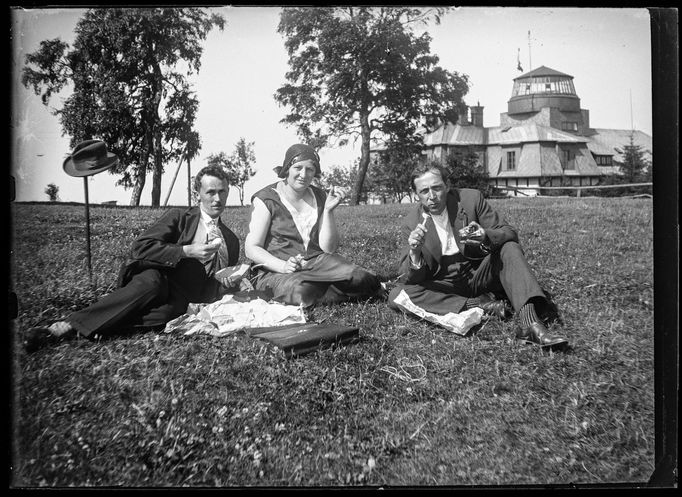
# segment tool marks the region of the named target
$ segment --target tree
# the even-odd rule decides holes
[[[385,150],[379,153],[369,168],[368,176],[373,186],[373,192],[379,194],[383,197],[389,196],[396,202],[400,202],[406,197],[412,198],[411,174],[415,167],[421,160],[422,139],[417,135],[399,137],[388,142]]]
[[[491,194],[493,187],[489,182],[489,174],[479,159],[479,157],[474,148],[470,147],[452,150],[446,158],[445,163],[446,168],[450,174],[450,182],[453,187],[462,188],[472,188],[480,190],[486,198]]]
[[[358,175],[358,166],[357,161],[350,167],[345,167],[337,165],[326,171],[323,171],[318,181],[320,188],[329,191],[332,186],[341,190],[345,195],[352,190]],[[361,200],[367,200],[367,189],[370,185],[370,181],[366,181],[360,196]]]
[[[209,166],[216,166],[222,168],[227,176],[229,185],[237,187],[241,204],[243,207],[244,191],[244,184],[255,174],[250,165],[255,162],[255,155],[253,150],[254,142],[247,143],[244,138],[240,138],[236,145],[233,153],[229,156],[224,152],[212,154],[208,157],[207,162]]]
[[[334,139],[342,146],[352,137],[361,140],[361,154],[350,204],[358,204],[370,159],[370,144],[375,132],[385,138],[409,130],[413,135],[424,116],[444,116],[448,109],[457,108],[468,90],[468,77],[437,66],[438,57],[430,54],[430,37],[429,33],[416,34],[414,28],[433,19],[438,23],[445,9],[422,9],[399,7],[365,7],[347,6],[331,8],[283,8],[277,32],[284,36],[290,70],[286,74],[287,82],[275,92],[275,100],[292,110],[281,122],[296,126],[300,136],[309,143],[326,146]]]
[[[617,174],[604,176],[599,183],[601,185],[620,185],[644,182],[652,182],[652,176],[651,163],[647,156],[648,152],[643,147],[634,144],[634,137],[630,134],[629,144],[625,145],[621,148],[615,148],[615,151],[622,155],[622,159],[619,161],[614,160],[614,164],[620,169]],[[615,197],[643,193],[647,193],[651,191],[651,186],[631,187],[625,186],[621,188],[614,188],[590,190],[590,193],[597,196],[610,197]]]
[[[52,183],[49,183],[44,191],[44,193],[48,195],[50,202],[54,202],[59,200],[59,188],[56,184]]]
[[[253,148],[254,142],[247,143],[242,136],[235,146],[235,150],[228,160],[227,165],[227,171],[233,185],[237,187],[239,195],[240,202],[243,207],[244,203],[244,186],[246,182],[256,174],[250,166],[255,162],[255,154]]]
[[[165,163],[179,160],[184,152],[188,160],[196,156],[201,146],[198,134],[193,128],[199,103],[186,78],[199,71],[203,48],[200,44],[215,25],[222,30],[225,22],[221,15],[209,15],[198,8],[104,8],[87,10],[75,28],[76,38],[72,49],[58,38],[42,41],[37,51],[27,55],[21,79],[25,87],[31,87],[47,107],[51,98],[68,86],[73,90],[60,109],[54,109],[53,113],[59,117],[63,132],[71,137],[71,147],[81,141],[96,137],[106,142],[111,150],[119,156],[119,164],[108,171],[121,176],[117,183],[125,188],[133,188],[130,205],[139,205],[148,170],[152,170],[152,206],[160,206],[161,180]]]
[[[642,146],[634,144],[634,137],[631,133],[628,145],[623,146],[621,149],[615,148],[616,151],[623,156],[621,161],[614,161],[619,167],[619,172],[622,179],[626,183],[650,182],[652,178],[651,166],[650,162],[646,156],[647,152]]]

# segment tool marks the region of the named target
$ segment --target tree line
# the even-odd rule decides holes
[[[119,155],[119,165],[108,171],[118,177],[117,184],[132,191],[130,205],[139,205],[148,172],[152,174],[152,206],[160,206],[161,183],[166,163],[197,157],[202,141],[194,127],[199,101],[188,78],[200,71],[203,42],[211,30],[224,28],[225,18],[201,8],[103,8],[87,10],[76,26],[72,47],[58,38],[42,41],[38,50],[27,55],[21,77],[24,87],[32,88],[46,106],[66,88],[73,90],[60,107],[52,109],[73,148],[80,141],[95,138],[105,141],[111,151]],[[288,111],[282,123],[295,128],[301,140],[317,148],[345,144],[352,139],[359,139],[362,147],[350,202],[357,205],[367,174],[372,140],[381,139],[396,142],[412,135],[425,116],[440,117],[461,105],[468,88],[468,76],[445,70],[438,65],[438,57],[430,53],[431,36],[418,28],[437,22],[449,8],[361,7],[351,6],[327,8],[283,7],[278,27],[289,57],[286,81],[272,97]],[[208,161],[231,169],[243,203],[243,183],[253,175],[248,172],[236,173],[231,166],[248,156],[213,154]]]
[[[439,58],[430,51],[431,38],[425,27],[440,20],[450,7],[432,8],[343,6],[339,7],[283,7],[277,29],[283,38],[289,65],[284,84],[272,96],[287,112],[281,123],[295,128],[301,141],[317,149],[360,141],[360,156],[349,170],[336,167],[323,175],[322,183],[347,186],[352,206],[366,199],[369,192],[383,199],[399,202],[412,195],[409,174],[416,161],[421,160],[421,140],[417,131],[425,124],[442,121],[456,122],[469,88],[468,76],[438,66]],[[72,47],[58,38],[42,41],[37,51],[26,55],[21,83],[32,89],[46,107],[65,89],[72,90],[61,106],[52,109],[72,147],[85,139],[102,139],[119,158],[119,164],[108,172],[117,176],[117,185],[132,190],[130,204],[139,205],[149,171],[152,175],[151,206],[160,207],[161,183],[166,164],[184,159],[190,162],[201,150],[201,138],[194,128],[199,102],[189,78],[200,71],[204,40],[213,29],[224,30],[225,18],[201,8],[89,8],[77,23]],[[232,153],[219,152],[209,155],[207,162],[224,168],[244,204],[244,185],[254,174],[254,144],[241,137]],[[455,185],[474,187],[490,193],[486,172],[478,166],[476,152],[464,148],[444,159]],[[632,143],[623,147],[624,162],[615,181],[643,177],[642,151]],[[386,148],[372,160],[369,148],[380,141]],[[48,196],[56,198],[56,190],[50,189]]]

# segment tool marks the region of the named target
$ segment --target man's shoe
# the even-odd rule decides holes
[[[537,345],[543,348],[565,348],[568,344],[568,340],[565,338],[551,333],[542,323],[536,322],[525,328],[520,328],[516,334],[516,338],[523,341]]]
[[[28,330],[23,334],[22,339],[23,345],[27,353],[31,353],[51,344],[55,344],[58,342],[58,338],[52,334],[47,327],[36,327]]]
[[[31,353],[50,345],[55,345],[65,340],[76,337],[76,330],[71,330],[60,336],[55,335],[46,327],[36,327],[28,330],[23,334],[22,341],[26,352]]]

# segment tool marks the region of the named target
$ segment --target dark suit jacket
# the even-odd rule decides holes
[[[172,272],[173,278],[181,282],[191,300],[195,301],[204,291],[207,284],[207,277],[202,263],[195,259],[185,257],[182,246],[191,244],[201,218],[199,206],[184,210],[180,209],[172,209],[168,211],[134,241],[132,245],[130,257],[120,270],[118,280],[118,286],[125,286],[135,274],[150,268],[159,269]],[[229,257],[229,265],[236,265],[239,255],[239,241],[235,234],[219,220],[218,225],[221,230],[227,246]]]
[[[459,230],[474,220],[485,229],[490,241],[491,252],[499,251],[502,245],[508,241],[518,241],[517,231],[510,225],[506,223],[496,211],[492,209],[478,189],[450,189],[447,195],[446,206],[456,242],[461,254],[469,260],[482,260],[486,254],[477,248],[464,245],[460,239]],[[421,250],[424,263],[420,269],[412,269],[409,258],[409,246],[403,250],[400,264],[404,282],[411,284],[433,279],[441,269],[440,265],[442,249],[433,219],[429,217],[426,224],[427,233]],[[402,229],[405,241],[416,226],[423,221],[422,215],[424,209],[420,202],[407,216]]]

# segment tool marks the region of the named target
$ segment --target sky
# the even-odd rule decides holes
[[[589,110],[591,128],[637,129],[651,135],[652,127],[650,14],[643,8],[596,8],[460,7],[445,15],[438,26],[434,23],[424,27],[432,37],[431,52],[439,57],[439,66],[469,76],[470,88],[464,103],[484,106],[484,126],[497,126],[511,96],[514,78],[542,65],[571,75],[583,109]],[[241,137],[254,144],[256,175],[245,185],[245,204],[257,190],[277,180],[273,168],[280,165],[287,147],[299,141],[295,129],[279,123],[288,111],[276,103],[273,94],[285,81],[288,62],[282,36],[277,31],[280,7],[218,7],[207,9],[223,15],[227,22],[224,31],[214,29],[205,40],[200,72],[193,82],[200,104],[195,127],[202,139],[202,149],[190,165],[192,176],[205,165],[209,155],[221,152],[230,154]],[[48,107],[43,106],[38,96],[20,84],[25,55],[37,50],[41,41],[58,37],[70,44],[74,41],[74,28],[85,9],[49,8],[12,10],[12,172],[16,180],[16,201],[46,201],[45,187],[50,183],[58,185],[60,201],[84,202],[84,180],[66,175],[61,166],[69,151],[69,136],[62,136],[60,124],[52,113],[68,95],[67,91],[52,98]],[[115,185],[116,177],[106,172],[88,178],[89,203],[117,200],[118,205],[129,205],[132,191]],[[320,150],[322,167],[349,166],[360,156],[359,143]],[[187,164],[183,164],[168,200],[169,205],[187,205]],[[161,203],[165,202],[178,163],[167,164],[162,184]],[[151,174],[141,197],[141,205],[151,204]],[[227,204],[239,205],[238,192],[232,187]],[[516,69],[519,61],[524,73]]]

